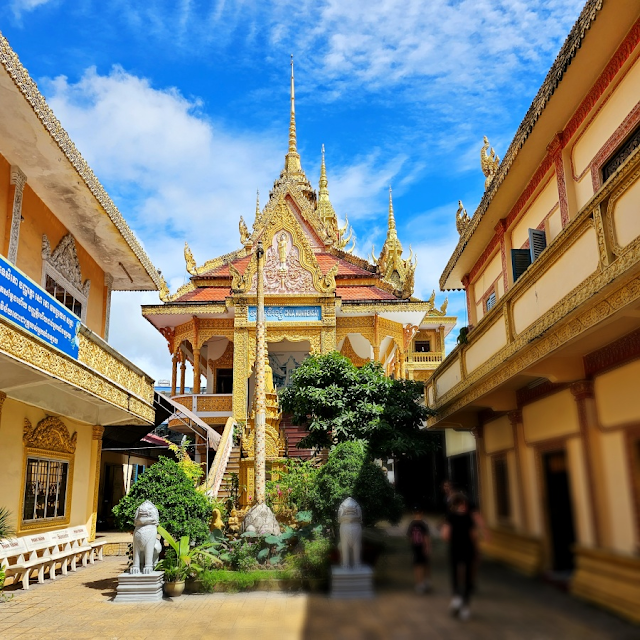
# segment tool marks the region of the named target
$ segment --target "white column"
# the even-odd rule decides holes
[[[255,390],[255,449],[254,453],[255,467],[255,503],[260,504],[265,502],[266,478],[266,403],[265,380],[265,351],[266,333],[264,303],[264,288],[263,275],[264,253],[262,243],[258,242],[256,253],[258,263],[257,272],[257,300],[256,333]]]

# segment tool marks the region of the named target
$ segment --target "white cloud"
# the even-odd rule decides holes
[[[255,208],[255,187],[260,186],[264,206],[269,187],[283,165],[287,133],[234,131],[208,119],[199,100],[186,98],[175,89],[156,89],[146,80],[115,66],[108,75],[101,75],[92,67],[74,84],[63,76],[41,82],[52,108],[118,204],[123,214],[140,238],[155,265],[161,269],[173,292],[188,280],[183,255],[184,240],[188,241],[199,264],[239,247],[238,221],[240,214],[251,225]],[[352,165],[331,167],[329,173],[332,202],[341,216],[347,215],[366,236],[358,237],[358,246],[365,253],[373,240],[386,234],[387,186],[398,175],[406,161],[406,156],[397,156],[382,164],[379,151],[374,150],[369,156],[357,158]],[[157,293],[114,293],[110,334],[113,345],[156,379],[169,377],[170,362],[164,339],[140,314],[140,304],[158,303]],[[312,167],[309,175],[313,182],[319,167]],[[374,215],[380,224],[370,224]]]
[[[12,0],[11,4],[11,8],[15,17],[19,19],[23,13],[27,13],[42,5],[46,4],[52,0]]]

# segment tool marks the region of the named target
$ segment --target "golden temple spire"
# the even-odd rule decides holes
[[[323,144],[321,150],[321,166],[318,195],[317,212],[330,237],[332,242],[338,241],[342,240],[342,233],[338,226],[338,222],[337,217],[329,198],[328,183],[326,172],[325,157],[325,149]],[[338,247],[342,249],[344,245]]]
[[[285,158],[285,173],[299,173],[302,171],[300,161],[300,157],[297,151],[296,122],[295,121],[295,101],[294,78],[294,69],[293,54],[291,54],[291,77],[290,100],[290,114],[289,137],[289,143],[288,152]]]
[[[325,157],[325,149],[324,144],[322,144],[321,151],[321,168],[319,184],[319,194],[324,194],[325,192],[328,197],[328,182],[326,174]]]
[[[396,235],[396,226],[393,208],[392,193],[392,188],[393,187],[389,186],[389,206],[388,221],[389,231],[392,231],[394,236]]]

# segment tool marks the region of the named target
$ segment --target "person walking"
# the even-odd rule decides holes
[[[430,591],[431,587],[430,580],[430,566],[431,544],[430,532],[428,525],[424,520],[424,514],[421,508],[414,508],[414,517],[409,526],[407,533],[411,546],[413,554],[413,560],[415,587],[416,593],[424,593]]]
[[[450,503],[451,507],[446,515],[446,519],[441,532],[442,538],[449,543],[449,554],[453,596],[450,605],[450,612],[464,621],[468,620],[470,616],[470,600],[474,585],[477,536],[477,528],[475,520],[469,510],[469,501],[463,493],[457,493],[452,496]]]

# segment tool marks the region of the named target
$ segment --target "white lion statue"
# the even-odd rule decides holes
[[[149,574],[153,572],[159,556],[162,547],[160,542],[157,538],[157,527],[159,523],[159,515],[158,510],[153,503],[147,500],[140,505],[136,511],[134,520],[135,528],[133,536],[133,564],[130,570],[130,574]]]
[[[351,567],[359,567],[361,558],[362,520],[362,511],[359,505],[353,498],[349,497],[342,502],[338,511],[338,520],[340,524],[340,541],[341,563],[344,568]]]

